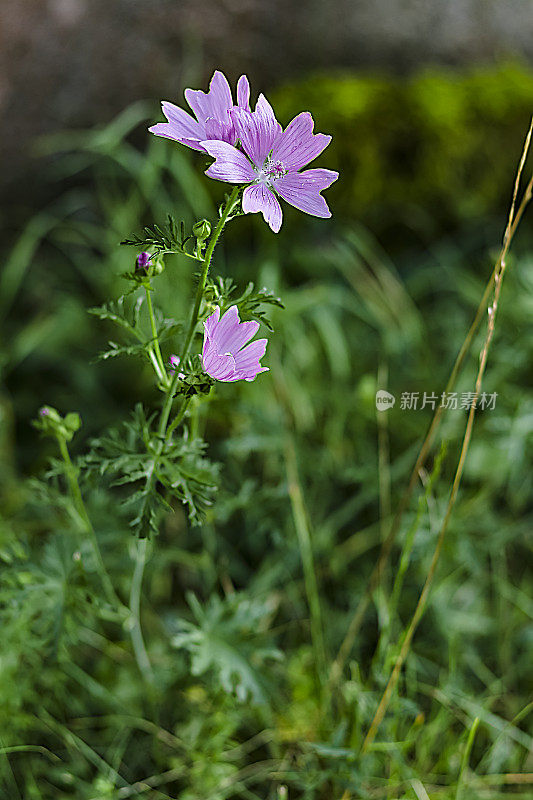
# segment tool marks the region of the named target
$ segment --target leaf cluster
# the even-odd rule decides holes
[[[180,377],[175,396],[181,395],[187,398],[190,398],[196,395],[208,395],[215,382],[204,370],[201,356],[199,354],[195,356],[187,358],[184,366],[178,367]]]
[[[153,427],[154,415],[148,417],[141,404],[137,404],[131,419],[92,442],[90,452],[83,460],[84,467],[90,472],[109,476],[113,487],[128,486],[128,491],[121,501],[130,514],[130,525],[140,537],[159,533],[159,524],[162,514],[172,510],[171,499],[176,499],[187,506],[189,518],[193,525],[200,524],[213,501],[217,486],[218,466],[205,458],[206,443],[199,438],[191,438],[186,429],[181,436],[176,434],[168,441],[163,441]]]
[[[207,306],[220,306],[222,314],[232,305],[237,305],[241,316],[245,320],[252,319],[264,324],[271,332],[273,329],[267,311],[262,308],[263,305],[284,309],[283,301],[270,290],[265,287],[256,290],[254,282],[249,282],[244,291],[236,297],[237,286],[231,278],[216,277],[207,281],[205,296]],[[206,308],[204,318],[211,312]]]
[[[184,221],[178,223],[169,213],[166,224],[161,225],[145,226],[140,234],[134,234],[120,242],[121,245],[133,247],[143,250],[148,250],[156,256],[162,256],[166,254],[181,254],[202,262],[202,257],[197,247],[192,252],[187,249],[191,242],[197,241],[197,237],[192,234],[186,235]]]
[[[141,356],[150,360],[150,348],[154,340],[143,332],[140,322],[140,316],[144,300],[142,295],[133,300],[127,300],[133,294],[130,292],[121,296],[117,299],[89,309],[89,313],[103,320],[111,321],[129,336],[130,343],[122,344],[112,340],[108,340],[108,347],[98,355],[97,360],[106,360],[120,356]],[[172,318],[164,317],[157,307],[154,312],[157,326],[157,337],[160,343],[167,341],[182,330],[183,325]]]

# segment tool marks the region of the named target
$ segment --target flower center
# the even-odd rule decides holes
[[[269,158],[267,158],[261,169],[257,169],[258,178],[258,182],[271,186],[273,181],[287,174],[287,170],[280,160],[273,161]]]

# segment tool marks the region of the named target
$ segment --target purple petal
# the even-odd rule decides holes
[[[220,308],[216,307],[214,312],[204,321],[204,328],[206,333],[208,337],[212,337],[213,334],[220,317]]]
[[[245,110],[250,111],[250,105],[249,101],[250,95],[250,88],[248,79],[246,75],[242,75],[239,79],[237,85],[237,105],[241,108]]]
[[[212,178],[232,183],[248,183],[252,181],[256,178],[256,174],[246,156],[230,144],[225,142],[214,140],[201,141],[202,146],[216,161],[206,170],[205,174]]]
[[[262,167],[274,144],[281,133],[281,127],[275,118],[272,108],[264,96],[260,95],[253,113],[240,108],[232,108],[231,115],[234,123],[237,136],[240,140],[244,150],[257,167]]]
[[[199,143],[200,140],[205,138],[204,126],[201,125],[182,109],[167,101],[162,101],[162,111],[169,122],[163,123],[159,123],[149,128],[149,132],[159,136],[175,140],[195,149],[203,151],[203,147]]]
[[[225,381],[236,380],[235,375],[235,358],[230,354],[219,354],[217,348],[213,345],[207,348],[204,345],[204,349],[202,357],[202,361],[205,372],[213,378],[217,380]]]
[[[242,208],[244,213],[252,213],[261,212],[265,220],[269,225],[273,232],[279,232],[282,222],[282,209],[275,195],[263,184],[255,184],[247,187],[244,191],[242,201]]]
[[[213,330],[211,337],[219,352],[225,352],[223,341],[231,336],[232,331],[238,328],[240,321],[237,306],[233,305],[222,316],[216,324]]]
[[[258,330],[259,325],[256,321],[246,322],[240,322],[237,306],[232,306],[220,319],[220,308],[216,308],[214,313],[209,316],[204,323],[204,341],[202,355],[203,368],[210,376],[219,381],[254,380],[257,374],[269,369],[260,365],[260,359],[264,355],[267,343],[266,339],[255,341],[240,349]]]
[[[204,127],[196,121],[183,109],[168,101],[161,102],[163,112],[170,124],[181,130],[179,135],[185,138],[200,138]]]
[[[240,322],[237,306],[231,306],[223,316],[218,325],[215,334],[215,342],[219,352],[236,354],[238,350],[246,344],[257,332],[259,328],[259,323],[255,321]]]
[[[269,154],[278,138],[282,132],[282,128],[280,124],[276,119],[274,112],[270,104],[264,95],[260,94],[256,104],[255,113],[259,120],[263,130],[263,135],[264,143],[267,148],[265,154],[265,158]]]
[[[235,135],[234,126],[228,114],[228,121],[225,123],[213,118],[207,119],[205,123],[205,136],[201,138],[208,140],[217,140],[229,143],[230,144],[235,144],[237,136]]]
[[[300,169],[318,156],[331,141],[331,136],[320,134],[313,134],[314,120],[309,112],[303,112],[293,119],[277,140],[273,149],[272,157],[274,161],[279,160],[283,163],[284,167],[290,171]]]
[[[244,379],[250,381],[254,379],[259,372],[268,371],[268,367],[262,367],[259,360],[264,356],[267,344],[267,339],[260,339],[251,343],[237,353],[235,359],[235,371],[236,379]]]
[[[233,106],[231,90],[228,81],[221,71],[215,71],[211,80],[208,93],[199,90],[185,89],[185,97],[189,105],[194,112],[199,122],[204,123],[208,118],[213,117],[221,122],[225,122],[227,118],[229,109]]]
[[[221,318],[220,313],[220,308],[216,308],[214,312],[204,321],[204,344],[202,352],[202,363],[207,374],[219,381],[236,381],[241,380],[252,381],[261,372],[266,372],[269,367],[262,367],[259,360],[264,356],[267,344],[267,339],[259,339],[240,349],[257,331],[259,327],[259,322],[239,322],[239,312],[237,306],[231,306]]]
[[[334,171],[325,169],[311,169],[300,173],[292,172],[276,180],[273,185],[278,194],[295,207],[311,215],[324,218],[329,218],[331,213],[324,198],[320,195],[321,191],[329,187],[338,177],[338,173]]]
[[[167,138],[199,151],[204,152],[206,150],[202,147],[197,139],[180,138],[172,133],[171,125],[167,123],[159,123],[147,129],[152,133],[163,138]]]

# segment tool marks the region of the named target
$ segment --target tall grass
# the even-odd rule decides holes
[[[530,326],[533,259],[527,250],[512,262],[508,250],[524,206],[513,207],[502,249],[490,274],[485,240],[473,246],[466,233],[434,243],[430,252],[395,263],[362,225],[318,230],[318,223],[292,229],[282,246],[253,219],[243,222],[244,239],[232,242],[232,270],[245,284],[252,273],[283,296],[287,309],[275,315],[268,375],[243,390],[228,384],[207,407],[197,404],[190,424],[203,433],[223,467],[218,503],[201,528],[190,528],[180,507],[166,517],[156,541],[147,545],[144,591],[132,597],[143,627],[149,663],[140,671],[129,631],[120,627],[101,595],[94,549],[58,478],[45,486],[37,477],[45,461],[46,444],[38,444],[28,422],[42,402],[81,411],[86,439],[141,402],[155,404],[147,377],[135,362],[90,364],[109,335],[84,310],[121,291],[119,274],[131,265],[117,240],[173,207],[178,217],[212,216],[213,200],[192,156],[153,140],[141,154],[126,137],[147,113],[137,106],[100,131],[65,136],[48,144],[66,151],[50,167],[70,187],[54,204],[31,219],[14,244],[2,274],[1,577],[0,796],[8,798],[169,798],[213,800],[240,798],[493,798],[531,795],[533,776],[530,688],[533,611],[529,591],[532,401],[528,383],[533,343]],[[114,592],[126,601],[136,549],[117,496],[86,476],[80,486]],[[400,409],[402,391],[480,391],[486,368],[485,390],[499,393],[494,411],[475,412]],[[190,268],[176,257],[161,280],[154,300],[170,313],[185,307],[194,281]],[[398,399],[393,409],[376,413],[374,392],[385,382]],[[216,271],[225,274],[223,248],[216,254]]]

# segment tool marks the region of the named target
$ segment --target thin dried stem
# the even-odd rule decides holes
[[[424,466],[443,415],[444,407],[438,405],[410,476],[408,484],[401,498],[388,535],[382,544],[379,557],[369,579],[366,590],[358,603],[343,641],[330,671],[330,684],[335,684],[340,678],[362,623],[372,595],[381,580],[383,570],[388,561],[405,512],[408,507],[421,470]],[[532,136],[531,124],[526,138],[514,185],[511,207],[503,239],[503,246],[479,304],[473,321],[458,354],[444,391],[446,395],[452,391],[485,312],[486,307],[514,236],[526,207],[531,198],[532,182],[528,184],[520,205],[515,215],[516,200],[521,176],[524,167]]]
[[[387,685],[364,741],[362,751],[366,752],[372,743],[385,714],[394,690],[397,684],[402,667],[408,654],[413,636],[425,609],[450,519],[456,500],[471,439],[477,402],[480,392],[489,352],[495,329],[495,319],[498,307],[508,251],[516,229],[525,209],[531,198],[533,187],[533,176],[529,182],[515,216],[515,205],[521,176],[529,148],[533,129],[533,118],[525,142],[515,182],[511,207],[502,246],[493,275],[495,290],[492,304],[489,308],[489,317],[486,335],[480,356],[480,363],[476,379],[474,401],[470,408],[461,451],[446,511],[428,573],[418,602],[414,614],[405,634],[400,651]]]

